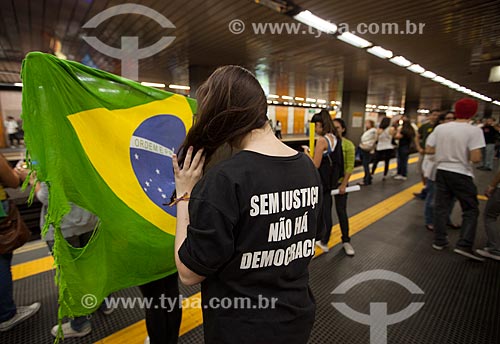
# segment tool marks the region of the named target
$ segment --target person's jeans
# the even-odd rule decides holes
[[[364,176],[363,181],[365,185],[368,185],[372,183],[372,177],[370,173],[369,162],[370,164],[371,157],[371,153],[367,151],[361,150],[360,151],[362,163],[364,170]]]
[[[152,306],[146,309],[146,325],[151,344],[177,344],[182,315],[182,308],[180,302],[178,283],[178,273],[173,274],[155,281],[153,281],[139,287],[142,293],[145,298],[153,300]],[[163,303],[165,299],[170,300],[175,300],[175,306],[171,309],[167,309]],[[167,302],[167,305],[173,304]]]
[[[425,225],[432,225],[434,222],[434,218],[435,196],[435,182],[427,178],[426,185],[425,207],[424,209]],[[456,200],[457,199],[453,198],[449,205],[448,217],[447,224],[452,224],[451,216]]]
[[[342,235],[342,243],[350,242],[349,231],[349,224],[347,212],[347,202],[348,194],[346,193],[341,195],[339,194],[334,196],[335,200],[336,211]],[[328,242],[330,234],[328,236],[328,240],[325,242]]]
[[[8,253],[6,254],[0,254],[0,323],[8,320],[12,318],[16,313],[17,309],[13,299],[13,284],[11,270],[12,253]]]
[[[484,148],[483,157],[483,161],[482,166],[486,168],[492,169],[493,167],[493,163],[495,152],[495,144],[486,144],[486,147]]]
[[[323,198],[322,207],[319,213],[318,220],[318,225],[317,230],[316,239],[321,241],[322,244],[327,244],[330,238],[332,227],[332,197],[329,190],[323,192]]]
[[[500,255],[500,227],[497,220],[500,215],[500,190],[497,188],[488,200],[484,212],[484,218],[485,226],[487,237],[487,247],[491,249],[493,254]]]
[[[449,215],[449,206],[455,196],[460,203],[462,210],[462,222],[460,238],[456,245],[457,247],[472,248],[475,238],[479,212],[477,194],[477,189],[473,181],[472,177],[465,175],[448,171],[438,170],[436,176],[436,188],[434,216],[434,231],[435,235],[434,244],[441,246],[448,244],[446,228]]]
[[[405,177],[407,176],[408,166],[408,161],[410,149],[410,146],[406,145],[404,145],[398,147],[397,161],[397,174]]]

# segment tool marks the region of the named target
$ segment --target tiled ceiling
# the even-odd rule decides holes
[[[403,99],[406,79],[410,73],[326,35],[316,38],[306,34],[259,35],[251,32],[251,23],[291,23],[296,21],[250,0],[148,0],[134,1],[160,12],[175,25],[176,29],[164,29],[152,20],[135,14],[120,15],[109,19],[94,29],[82,29],[83,24],[103,10],[128,1],[110,0],[1,0],[0,8],[0,84],[20,81],[18,76],[22,59],[27,52],[36,50],[53,53],[53,38],[60,40],[63,53],[70,59],[92,63],[99,68],[120,74],[120,61],[99,53],[82,40],[82,35],[97,36],[103,43],[119,48],[122,36],[138,36],[141,47],[149,46],[165,35],[175,36],[175,42],[153,57],[141,60],[139,76],[141,80],[181,84],[189,84],[189,65],[217,66],[223,64],[239,64],[268,73],[270,88],[274,89],[281,79],[302,80],[307,84],[308,95],[329,98],[340,98],[340,89],[327,90],[342,80],[345,64],[359,59],[368,61],[370,77],[369,97],[370,103],[400,106]],[[490,67],[500,64],[500,0],[425,0],[375,1],[371,0],[345,1],[295,0],[296,4],[336,23],[347,23],[353,26],[359,23],[378,23],[395,22],[404,25],[406,20],[426,24],[422,35],[363,35],[366,39],[383,46],[443,76],[496,99],[500,99],[500,86],[487,82]],[[457,98],[458,94],[427,80],[423,80],[421,104],[434,103],[436,94],[443,98]],[[246,25],[246,31],[240,35],[232,34],[227,27],[232,19],[241,19]]]

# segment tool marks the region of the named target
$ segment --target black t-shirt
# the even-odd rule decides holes
[[[402,133],[402,137],[399,140],[399,146],[410,146],[413,141],[413,137],[409,135],[406,133]],[[425,142],[427,138],[427,136],[424,141]],[[424,145],[423,147],[425,147]]]
[[[489,125],[484,125],[482,128],[486,144],[494,144],[498,135],[498,133],[494,127]]]
[[[418,129],[418,132],[420,136],[420,144],[421,148],[425,149],[426,145],[426,141],[428,137],[432,132],[434,128],[434,124],[428,122],[424,124]]]
[[[309,277],[308,265],[314,254],[317,216],[321,205],[321,182],[317,171],[310,158],[301,153],[290,157],[272,157],[249,151],[241,151],[231,158],[213,167],[194,188],[189,203],[190,223],[185,241],[179,250],[179,258],[189,269],[207,278],[201,283],[205,343],[232,344],[307,343],[315,315],[315,302],[308,284]]]

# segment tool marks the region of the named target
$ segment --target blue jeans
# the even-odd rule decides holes
[[[407,145],[403,145],[398,147],[397,156],[397,174],[406,177],[407,175],[408,167],[408,163],[410,148],[411,147]]]
[[[483,157],[482,166],[491,169],[493,168],[493,163],[495,152],[495,144],[486,144],[486,146],[483,150]]]
[[[364,170],[364,176],[363,181],[365,185],[368,185],[372,183],[372,177],[370,172],[369,165],[371,158],[371,153],[360,149],[360,152],[362,163]]]
[[[0,254],[0,322],[6,321],[10,319],[15,315],[17,310],[13,298],[13,284],[11,270],[12,252],[7,254]]]

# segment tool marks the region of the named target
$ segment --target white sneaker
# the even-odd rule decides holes
[[[490,248],[485,248],[483,249],[477,249],[475,252],[483,257],[490,258],[494,260],[500,261],[500,255],[499,255],[492,253]]]
[[[150,344],[150,340],[149,336],[147,337],[146,338],[144,342],[144,344]]]
[[[400,180],[407,180],[407,177],[401,175],[397,175],[393,177],[395,178],[393,179]]]
[[[17,311],[15,315],[10,319],[6,321],[0,323],[0,332],[8,330],[37,313],[40,308],[41,304],[40,302],[36,302],[29,306],[23,306],[17,307]]]
[[[397,176],[397,172],[393,172],[395,171],[389,173],[390,178],[391,177],[393,177]]]
[[[91,327],[89,323],[89,325],[85,325],[80,331],[75,331],[71,326],[71,322],[67,322],[61,325],[62,329],[64,338],[81,337],[88,335],[91,331]],[[55,337],[57,337],[58,327],[58,325],[56,325],[51,329],[51,334]]]
[[[322,241],[316,241],[316,246],[318,246],[322,251],[326,253],[329,252],[329,247],[321,242]]]
[[[355,254],[355,252],[352,246],[349,242],[345,242],[347,243],[343,243],[343,247],[346,254],[346,255],[350,256],[354,256]]]
[[[466,257],[472,259],[476,261],[483,262],[485,261],[485,259],[473,253],[472,248],[455,248],[453,251],[456,253]]]
[[[112,314],[115,310],[115,308],[113,307],[109,307],[109,308],[105,306],[100,307],[99,309],[104,315],[108,315]]]

